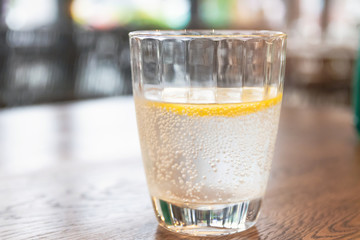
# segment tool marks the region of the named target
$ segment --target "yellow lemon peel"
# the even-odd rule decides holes
[[[193,116],[198,116],[202,117],[209,116],[233,117],[245,115],[257,112],[268,108],[280,103],[282,98],[282,93],[273,98],[255,102],[231,103],[221,103],[205,104],[183,103],[172,103],[151,101],[147,101],[147,105],[150,107],[154,107],[164,109],[165,111],[180,115]]]

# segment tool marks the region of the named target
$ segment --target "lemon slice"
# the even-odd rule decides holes
[[[194,116],[198,116],[202,117],[209,116],[233,117],[245,115],[257,112],[268,108],[280,103],[283,94],[279,93],[276,97],[270,99],[254,102],[232,103],[225,103],[203,104],[179,103],[172,103],[151,101],[147,101],[146,105],[153,108],[163,109],[163,110],[179,115]]]

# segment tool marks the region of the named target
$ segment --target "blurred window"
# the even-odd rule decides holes
[[[360,0],[332,0],[330,6],[329,21],[327,31],[328,41],[344,45],[349,45],[353,44],[352,48],[356,49],[358,43],[356,40],[358,39],[360,30],[356,28],[357,24],[360,24]]]
[[[173,28],[178,29],[186,27],[190,20],[191,15],[190,10],[190,0],[174,0],[170,1],[162,0],[155,0],[151,1],[145,0],[136,0],[132,1],[122,0],[105,0],[101,1],[95,0],[74,0],[71,7],[71,13],[75,22],[81,26],[88,27],[101,30],[127,26],[157,26],[163,28]]]
[[[274,0],[270,1],[266,0],[230,0],[226,1],[218,0],[201,0],[199,6],[199,15],[201,20],[207,27],[214,28],[222,27],[243,28],[258,28],[266,26],[273,28],[282,28],[284,25],[286,8],[284,0]]]
[[[51,25],[55,23],[57,19],[57,14],[58,8],[56,0],[7,0],[4,5],[5,21],[9,29],[16,31],[30,31],[35,30],[39,28]]]
[[[321,16],[323,8],[323,0],[301,0],[300,3],[300,16],[296,23],[296,28],[302,39],[309,41],[313,43],[315,42],[320,42],[321,38],[322,29],[321,28]]]
[[[265,19],[269,26],[273,28],[280,29],[284,28],[285,17],[286,13],[286,7],[284,1],[285,0],[273,0],[271,1],[264,1],[262,5]]]
[[[214,27],[220,27],[227,26],[231,23],[232,11],[232,6],[234,5],[234,1],[232,0],[227,1],[217,0],[204,0],[200,2],[199,9],[199,14],[201,19],[206,25]]]

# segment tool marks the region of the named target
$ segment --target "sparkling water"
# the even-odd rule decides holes
[[[160,223],[170,228],[178,226],[192,226],[201,229],[202,223],[209,226],[243,230],[249,227],[256,220],[269,175],[278,125],[280,111],[281,95],[275,88],[248,88],[236,89],[228,88],[206,89],[169,88],[163,90],[149,89],[141,96],[135,96],[136,110],[143,158],[149,189]],[[198,229],[194,231],[200,236],[202,232]],[[235,220],[230,216],[239,216]]]

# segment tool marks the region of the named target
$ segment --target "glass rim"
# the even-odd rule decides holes
[[[205,29],[196,30],[188,29],[181,30],[143,30],[133,31],[129,33],[129,37],[152,37],[157,38],[161,37],[170,38],[270,38],[275,37],[286,38],[287,34],[283,32],[279,31],[265,30],[227,30]]]

